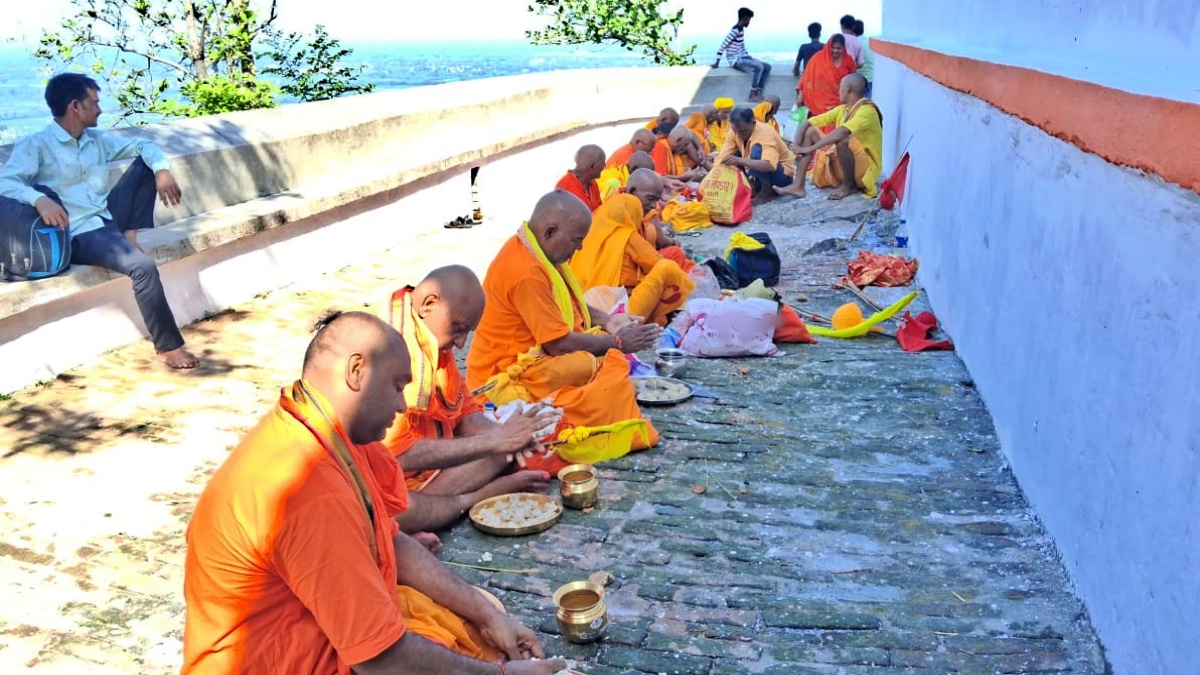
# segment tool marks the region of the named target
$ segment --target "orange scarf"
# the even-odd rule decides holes
[[[847,75],[856,72],[857,68],[854,58],[847,53],[843,54],[840,67],[834,64],[831,50],[832,40],[818,54],[814,55],[807,65],[801,78],[799,88],[802,94],[804,104],[812,115],[820,115],[840,105],[840,87],[842,79]]]
[[[618,194],[606,201],[593,215],[593,222],[580,250],[573,256],[570,265],[584,289],[599,286],[620,287],[622,266],[630,237],[637,233],[642,222],[642,207],[639,199],[629,194]]]

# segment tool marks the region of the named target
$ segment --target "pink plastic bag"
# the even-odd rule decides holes
[[[724,300],[694,299],[687,302],[686,311],[690,324],[679,346],[690,355],[708,358],[747,356],[774,356],[781,353],[773,342],[778,306],[776,302],[758,298],[740,300],[729,298]]]

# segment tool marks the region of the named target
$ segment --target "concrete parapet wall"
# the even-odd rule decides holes
[[[139,241],[159,261],[176,318],[184,324],[273,286],[222,283],[221,293],[208,292],[216,279],[201,273],[217,260],[301,235],[391,201],[447,174],[587,127],[651,118],[664,106],[693,110],[721,95],[744,99],[750,76],[728,68],[688,67],[559,71],[387,91],[330,101],[193,119],[113,132],[149,137],[163,147],[186,194],[179,209],[157,208],[156,227]],[[8,392],[52,376],[104,351],[136,339],[143,329],[125,279],[95,267],[79,267],[60,277],[31,283],[0,284],[0,392]],[[767,89],[787,101],[795,96],[789,64],[777,66]],[[329,268],[318,256],[307,268],[317,270]],[[573,161],[569,154],[560,160],[564,172]],[[308,256],[317,253],[310,247],[292,247]],[[6,160],[11,147],[2,146],[0,161]],[[448,208],[446,219],[463,211]],[[328,260],[342,259],[333,250]]]
[[[1172,674],[1195,671],[1200,655],[1200,585],[1195,583],[1200,557],[1196,526],[1200,511],[1200,389],[1196,375],[1200,361],[1200,281],[1194,266],[1200,255],[1200,196],[1179,186],[1108,162],[968,94],[950,90],[897,62],[877,54],[875,97],[884,110],[891,156],[911,137],[912,163],[905,212],[913,254],[921,261],[920,280],[988,405],[1005,451],[1021,485],[1054,538],[1117,673]]]

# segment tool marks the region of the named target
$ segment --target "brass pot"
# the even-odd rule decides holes
[[[554,592],[553,599],[556,609],[556,620],[561,635],[572,643],[582,644],[593,642],[602,638],[606,630],[608,619],[603,587],[590,581],[585,580],[567,583]]]
[[[560,481],[560,493],[563,505],[573,509],[582,509],[592,507],[598,503],[599,483],[595,467],[587,464],[573,464],[562,469],[558,472],[557,476]]]

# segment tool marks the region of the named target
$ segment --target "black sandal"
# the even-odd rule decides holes
[[[442,226],[447,229],[468,229],[472,227],[474,223],[470,217],[464,216],[460,216],[446,223]]]

